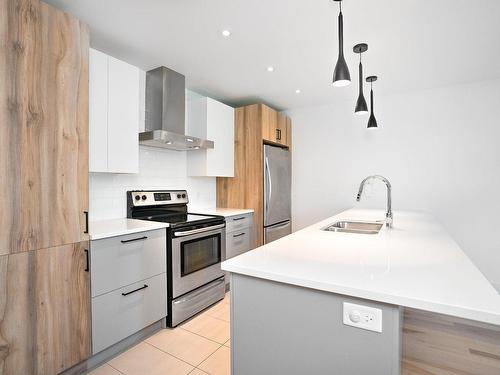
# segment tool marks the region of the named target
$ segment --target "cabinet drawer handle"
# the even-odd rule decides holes
[[[85,272],[89,272],[90,268],[89,267],[89,251],[90,250],[86,249],[84,251],[86,255],[86,268],[84,270]]]
[[[138,241],[144,240],[148,238],[147,236],[142,236],[144,237],[137,238],[126,240],[121,240],[121,243],[126,243]]]
[[[139,291],[147,288],[148,286],[147,284],[143,284],[145,285],[141,287],[126,293],[122,293],[122,296],[126,296]]]
[[[85,219],[85,228],[84,233],[87,234],[89,233],[89,224],[88,211],[84,211]]]
[[[233,238],[235,238],[245,235],[244,231],[243,233],[238,233],[240,234],[233,235]]]
[[[233,218],[233,222],[234,221],[244,220],[246,218],[244,217],[239,217],[237,218]]]

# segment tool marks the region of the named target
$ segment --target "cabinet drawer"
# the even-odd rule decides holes
[[[91,242],[91,275],[92,297],[95,297],[119,288],[150,277],[166,272],[166,231],[162,229],[144,232],[98,240]]]
[[[166,293],[166,274],[164,273],[153,277],[130,285],[106,294],[96,297],[92,299],[92,333],[93,355],[129,336],[155,322],[167,316]]]
[[[241,230],[229,233],[227,233],[226,238],[226,259],[229,259],[235,256],[242,254],[250,249],[251,228],[245,228]]]
[[[251,227],[253,223],[252,222],[253,216],[250,212],[249,214],[245,214],[236,216],[228,217],[226,219],[226,231],[227,233],[232,232],[236,230],[240,230],[246,228]]]

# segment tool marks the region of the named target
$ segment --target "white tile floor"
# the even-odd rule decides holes
[[[173,329],[165,329],[150,337],[93,371],[88,375],[155,375],[159,374],[178,375],[190,374],[195,375],[230,375],[230,339],[229,327],[230,317],[229,294],[227,294],[225,299],[188,321]]]

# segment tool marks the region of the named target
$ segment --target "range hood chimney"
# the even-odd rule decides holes
[[[139,141],[141,145],[170,149],[180,151],[204,149],[213,149],[215,142],[185,135],[185,76],[165,67],[160,67],[146,72],[146,95],[145,99],[146,103],[145,124],[146,131],[139,134]]]

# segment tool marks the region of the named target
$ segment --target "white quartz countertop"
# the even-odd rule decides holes
[[[115,219],[98,221],[91,221],[89,224],[89,234],[91,240],[95,240],[112,237],[136,233],[163,228],[167,228],[168,224],[159,222],[123,218],[119,219]]]
[[[195,213],[211,215],[218,215],[226,217],[230,217],[240,215],[252,213],[255,211],[253,209],[249,209],[227,208],[201,208],[199,209],[190,207],[189,210],[190,213]]]
[[[384,211],[351,209],[261,247],[223,262],[221,267],[226,271],[294,285],[407,307],[500,325],[500,295],[438,222],[427,213],[394,211],[394,227],[390,229],[384,226],[378,234],[371,235],[321,231],[322,228],[340,219],[365,220],[379,220],[385,217]]]

